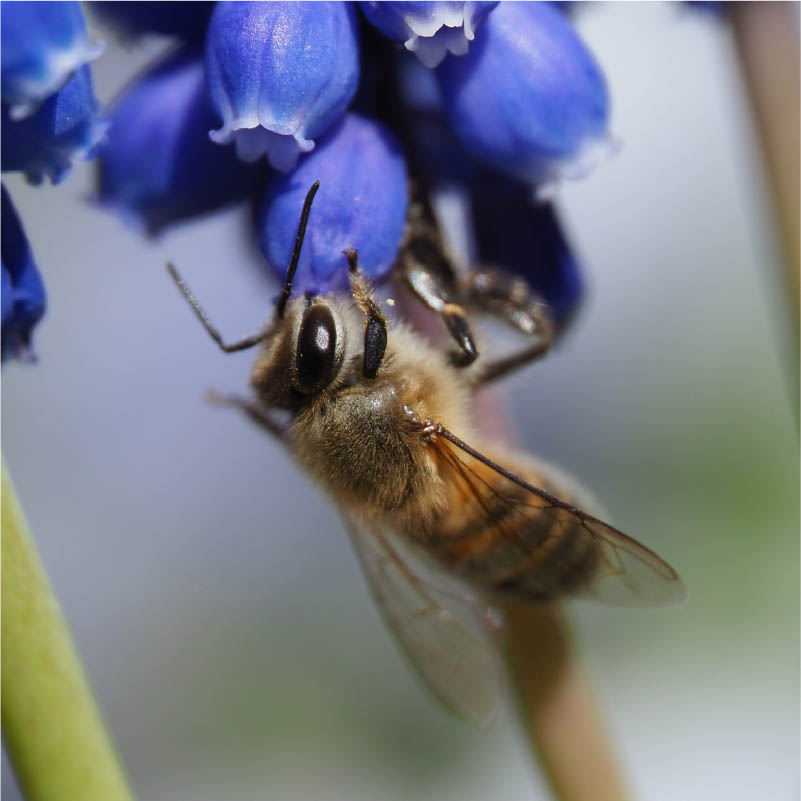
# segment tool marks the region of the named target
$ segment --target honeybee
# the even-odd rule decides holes
[[[566,597],[587,597],[615,605],[640,606],[680,603],[686,592],[676,572],[650,549],[575,506],[575,494],[562,479],[527,456],[483,443],[471,426],[468,410],[474,390],[545,353],[553,331],[545,308],[520,281],[491,270],[474,274],[462,288],[467,302],[499,315],[532,339],[518,354],[482,363],[463,306],[451,297],[425,262],[437,258],[436,236],[430,230],[407,240],[400,253],[408,283],[429,307],[440,313],[459,350],[438,350],[406,323],[387,321],[358,265],[357,251],[346,251],[351,292],[292,297],[292,285],[317,184],[307,193],[285,282],[272,319],[264,329],[236,343],[226,344],[174,267],[168,263],[169,272],[211,337],[226,353],[259,346],[251,377],[254,399],[214,395],[214,402],[236,406],[285,444],[292,455],[340,506],[373,594],[392,630],[427,684],[452,709],[481,723],[492,716],[498,697],[490,638],[481,635],[500,623],[492,604],[505,597],[535,603]]]

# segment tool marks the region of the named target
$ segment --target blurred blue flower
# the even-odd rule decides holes
[[[98,105],[93,94],[89,68],[84,66],[57,92],[45,100],[35,114],[17,122],[11,120],[9,107],[2,103],[2,171],[22,171],[31,183],[40,184],[46,174],[54,185],[63,180],[70,171],[74,160],[88,160],[96,156],[108,125],[98,118]]]
[[[104,25],[110,28],[124,41],[130,41],[146,34],[158,34],[178,37],[188,41],[201,41],[205,34],[209,19],[215,4],[206,0],[158,0],[158,2],[148,2],[121,0],[93,0],[88,7],[92,15]]]
[[[601,70],[574,30],[569,20],[548,3],[503,2],[489,15],[474,46],[461,58],[447,60],[437,69],[445,105],[455,132],[469,152],[480,162],[523,180],[540,182],[584,174],[608,147],[609,94]]]
[[[398,142],[383,126],[350,112],[337,127],[323,138],[313,152],[304,158],[292,173],[274,176],[258,213],[257,226],[260,247],[280,279],[284,279],[298,225],[299,214],[307,191],[316,179],[321,183],[313,205],[294,286],[296,291],[326,291],[347,286],[347,265],[343,251],[350,247],[358,250],[360,267],[370,278],[379,279],[388,273],[396,257],[405,223],[407,200],[407,180],[403,156]]]
[[[356,18],[352,4],[339,2],[223,2],[216,5],[209,27],[206,43],[206,72],[212,102],[222,118],[222,128],[211,133],[213,141],[224,144],[234,139],[240,158],[251,162],[265,154],[272,165],[285,172],[293,168],[300,153],[312,150],[316,139],[342,117],[356,90],[359,78],[359,54]]]
[[[395,67],[398,89],[403,104],[402,117],[396,122],[402,125],[405,119],[412,120],[406,127],[406,146],[410,156],[417,165],[417,172],[422,173],[426,191],[430,192],[447,185],[450,190],[465,190],[478,167],[456,136],[444,112],[441,91],[434,71],[424,67],[420,61],[409,54],[403,54],[397,60]]]
[[[88,43],[85,22],[79,4],[74,2],[2,2],[2,37],[0,119],[2,123],[0,158],[3,171],[22,171],[31,183],[40,183],[46,175],[55,184],[67,176],[75,159],[85,160],[95,156],[107,125],[98,119],[98,106],[93,94],[88,62],[98,55],[103,46]],[[19,218],[6,190],[2,187],[2,359],[32,360],[31,338],[33,329],[45,312],[46,302],[45,289]]]
[[[169,56],[135,81],[115,103],[111,112],[108,141],[99,164],[98,181],[98,199],[101,205],[116,211],[125,219],[153,234],[172,222],[218,208],[229,202],[246,198],[260,172],[239,161],[232,146],[220,147],[209,140],[208,131],[220,121],[209,103],[204,77],[202,53],[196,46],[186,46]]]
[[[31,346],[32,331],[43,315],[46,307],[46,296],[44,286],[19,217],[4,186],[1,190],[0,215],[0,249],[2,264],[2,321],[0,335],[2,361],[11,358],[30,361],[34,358]]]
[[[559,328],[563,327],[572,317],[581,299],[583,288],[579,266],[566,240],[552,204],[537,201],[532,185],[479,165],[463,149],[443,113],[441,97],[434,75],[413,58],[403,58],[399,65],[400,90],[406,107],[415,117],[407,145],[425,176],[429,192],[437,194],[458,192],[465,196],[464,208],[469,210],[467,222],[474,240],[476,264],[481,267],[496,266],[525,278],[533,291],[548,303]]]
[[[686,0],[682,5],[691,10],[707,14],[712,17],[720,19],[724,17],[728,4],[725,2],[717,2],[714,0]]]
[[[548,303],[558,325],[563,326],[574,314],[582,297],[583,283],[579,266],[565,238],[552,204],[536,201],[530,185],[487,170],[479,170],[470,181],[470,194],[472,221],[480,265],[498,265],[526,279],[533,290]]]
[[[444,0],[433,2],[395,2],[391,0],[371,1],[361,0],[360,6],[367,19],[386,36],[404,43],[406,49],[415,53],[424,65],[435,68],[449,52],[455,55],[465,54],[474,38],[477,27],[497,4],[497,0],[493,2],[455,2]]]
[[[88,39],[84,19],[79,2],[4,2],[2,4],[2,17],[0,58],[2,65],[2,101],[8,105],[8,117],[14,121],[31,115],[47,97],[62,87],[76,70],[96,58],[102,51],[103,43],[91,44]]]

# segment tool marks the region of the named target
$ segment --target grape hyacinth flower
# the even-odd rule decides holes
[[[61,88],[78,69],[97,58],[103,50],[102,43],[89,43],[85,22],[79,2],[34,2],[2,2],[2,47],[0,54],[2,61],[2,100],[8,107],[8,115],[11,120],[19,120],[32,114],[45,99]]]
[[[310,185],[317,179],[321,182],[311,214],[294,284],[297,291],[343,288],[347,285],[347,266],[343,252],[348,248],[358,249],[360,269],[371,279],[381,279],[389,272],[395,259],[405,224],[407,178],[400,145],[392,134],[379,124],[355,114],[348,114],[338,126],[323,138],[313,152],[307,156],[292,174],[278,176],[270,184],[258,215],[257,228],[261,250],[282,281],[297,231],[299,209]]]
[[[451,2],[447,1],[429,2],[396,2],[392,0],[362,1],[360,6],[368,20],[387,37],[403,42],[407,50],[414,52],[425,66],[432,68],[440,64],[447,54],[464,55],[474,39],[477,27],[498,2]]]
[[[559,331],[569,322],[579,305],[582,294],[582,282],[579,266],[563,233],[553,204],[536,199],[530,184],[476,164],[465,150],[447,120],[438,83],[432,72],[413,59],[405,59],[399,72],[400,88],[406,108],[412,111],[418,120],[410,134],[415,159],[428,177],[430,190],[437,194],[465,194],[466,221],[475,242],[475,253],[478,264],[497,265],[523,277],[537,294],[548,303]]]
[[[46,175],[54,185],[60,183],[70,172],[73,162],[90,160],[96,156],[105,136],[107,124],[98,117],[98,104],[93,93],[89,68],[84,66],[58,91],[45,100],[33,115],[16,122],[11,120],[9,107],[4,103],[2,107],[2,171],[23,171],[30,183],[40,184]]]
[[[99,106],[94,96],[88,63],[98,55],[103,46],[89,44],[80,3],[3,2],[0,111],[2,130],[0,157],[3,172],[22,171],[30,183],[40,184],[46,175],[54,185],[60,182],[70,173],[74,161],[93,159],[102,144],[107,125],[98,117]],[[2,359],[34,360],[31,342],[33,329],[43,316],[46,304],[44,286],[18,215],[4,185],[2,191]]]
[[[283,171],[292,170],[299,154],[312,150],[315,140],[342,117],[356,90],[359,78],[359,57],[355,10],[350,3],[332,2],[309,3],[295,2],[224,2],[217,5],[211,19],[206,42],[206,70],[211,99],[224,124],[211,135],[220,145],[235,141],[239,156],[246,161],[254,161],[266,153],[271,165]]]
[[[480,162],[522,180],[540,182],[562,177],[579,177],[586,173],[609,145],[608,128],[609,103],[608,90],[600,68],[576,34],[570,21],[548,3],[525,3],[503,2],[490,14],[474,47],[463,58],[447,60],[438,70],[443,98],[453,129],[467,150]]]

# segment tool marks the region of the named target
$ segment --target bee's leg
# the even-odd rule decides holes
[[[496,269],[482,269],[468,276],[465,283],[465,296],[470,305],[498,317],[523,334],[531,338],[531,344],[516,353],[489,362],[478,372],[476,384],[485,384],[504,376],[544,355],[550,348],[554,333],[554,322],[548,306],[542,299],[532,293],[528,283],[523,279]]]
[[[225,343],[216,327],[212,324],[207,315],[188,286],[172,263],[167,263],[166,267],[170,275],[199,320],[211,337],[224,352],[228,353],[243,350],[254,346],[262,342],[267,334],[267,330],[262,330],[234,343]]]
[[[452,298],[445,284],[455,284],[455,272],[446,254],[439,234],[433,226],[417,221],[414,230],[403,247],[399,261],[401,275],[415,296],[431,310],[439,314],[450,335],[459,347],[459,351],[451,353],[452,362],[458,367],[468,367],[478,358],[478,351],[463,307]]]
[[[372,290],[368,281],[358,268],[358,260],[357,251],[351,248],[344,252],[349,264],[349,274],[352,294],[357,304],[365,314],[366,320],[364,341],[363,372],[365,377],[371,379],[375,377],[383,359],[387,343],[386,319],[373,299]]]
[[[206,400],[213,405],[223,407],[233,407],[241,409],[248,417],[261,427],[280,440],[284,442],[286,434],[286,426],[272,417],[258,404],[250,399],[232,395],[224,395],[212,390],[207,393]]]

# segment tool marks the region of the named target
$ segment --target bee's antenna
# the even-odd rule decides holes
[[[312,184],[308,191],[304,201],[294,245],[284,285],[276,307],[277,318],[282,318],[291,293],[293,279],[298,266],[299,258],[313,199],[320,185],[319,179]]]
[[[217,328],[213,325],[193,293],[189,288],[178,271],[172,263],[168,262],[165,266],[171,277],[201,323],[211,337],[224,352],[234,352],[252,347],[261,343],[267,335],[267,330],[262,330],[235,343],[225,343]]]

